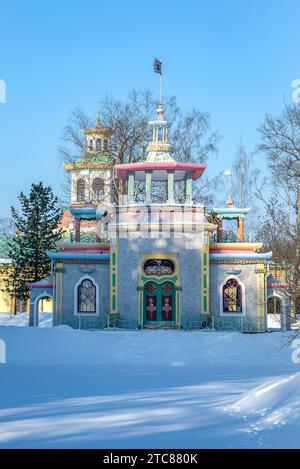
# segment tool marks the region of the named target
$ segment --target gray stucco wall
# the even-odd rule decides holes
[[[139,276],[138,267],[141,260],[141,254],[156,253],[162,253],[177,254],[177,258],[179,263],[179,279],[181,284],[180,301],[180,312],[182,321],[187,319],[194,320],[198,320],[200,315],[201,283],[201,267],[200,248],[193,248],[193,243],[190,238],[186,239],[178,239],[174,238],[162,239],[148,239],[141,238],[138,233],[127,236],[128,238],[119,240],[119,246],[118,267],[119,271],[118,284],[118,294],[120,318],[127,320],[135,320],[139,323],[139,303],[138,284]],[[200,235],[195,235],[194,242],[199,243],[198,239]]]
[[[93,327],[93,320],[95,327],[99,327],[100,323],[93,318],[98,318],[102,321],[106,323],[109,312],[109,299],[110,295],[109,286],[109,264],[103,264],[96,263],[92,264],[72,263],[64,263],[62,277],[62,316],[60,310],[54,316],[54,324],[60,324],[61,320],[64,323],[74,327],[88,328]],[[99,295],[96,300],[99,304],[99,316],[93,315],[89,316],[81,315],[82,324],[79,327],[79,316],[74,315],[74,310],[75,306],[74,301],[74,289],[79,280],[84,278],[86,276],[91,276],[99,288]]]
[[[259,325],[258,329],[265,331],[265,312],[264,289],[264,284],[262,280],[260,282],[260,292],[258,292],[258,282],[256,270],[256,264],[222,264],[210,263],[210,313],[217,319],[221,318],[224,321],[230,322],[232,316],[221,315],[222,300],[222,296],[220,291],[220,287],[227,277],[235,277],[245,286],[245,296],[243,299],[243,313],[245,313],[245,319],[249,321],[254,325],[258,324],[258,308],[260,312]]]

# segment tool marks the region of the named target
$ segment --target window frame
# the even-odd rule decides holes
[[[246,304],[245,287],[243,283],[237,276],[233,275],[228,275],[220,286],[219,296],[220,308],[220,316],[227,317],[241,317],[246,316]],[[231,279],[236,280],[241,289],[241,301],[242,311],[240,312],[228,312],[224,311],[224,304],[223,291],[224,287],[228,281],[229,280],[233,280]]]
[[[76,202],[80,203],[85,201],[85,182],[84,178],[80,177],[76,182]],[[83,190],[83,196],[82,200],[79,200],[78,193],[78,187],[79,183],[83,182],[81,183],[83,183],[83,189],[80,190]]]
[[[99,286],[92,276],[87,274],[83,276],[82,276],[74,286],[74,316],[95,317],[99,316],[100,313],[99,308],[100,299],[99,296]],[[95,312],[80,312],[78,311],[79,305],[79,289],[84,280],[88,280],[91,281],[95,288]]]
[[[93,198],[94,198],[98,201],[96,202],[101,202],[105,197],[105,183],[103,178],[97,176],[97,177],[94,178],[92,182],[92,186]],[[102,183],[102,192],[100,198],[99,198],[97,193],[95,192],[94,185],[97,180],[101,181]]]

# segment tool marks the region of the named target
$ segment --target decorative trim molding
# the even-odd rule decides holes
[[[241,264],[239,265],[252,264],[257,264],[258,259],[257,258],[255,259],[221,259],[223,260],[217,259],[210,259],[210,264],[220,264],[225,265],[223,264],[232,265],[236,265]]]

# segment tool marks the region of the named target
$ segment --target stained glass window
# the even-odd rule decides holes
[[[95,313],[96,311],[96,288],[92,281],[88,279],[84,279],[78,288],[78,313]]]
[[[83,179],[82,178],[78,180],[77,185],[77,202],[83,202],[85,198],[85,183]]]
[[[175,272],[175,267],[172,261],[168,260],[151,259],[147,261],[146,261],[143,268],[145,274],[148,275],[160,276],[167,275],[171,275]]]
[[[156,285],[153,283],[147,283],[146,288],[146,290],[147,294],[152,295],[156,293]]]
[[[164,283],[162,286],[162,292],[165,294],[170,294],[172,291],[172,284],[168,283]]]
[[[242,291],[241,286],[236,279],[231,278],[233,279],[229,279],[223,287],[223,312],[234,313],[242,313]]]

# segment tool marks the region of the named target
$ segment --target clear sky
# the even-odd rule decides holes
[[[109,0],[0,0],[0,79],[5,80],[7,91],[6,104],[0,104],[0,138],[1,182],[0,189],[1,217],[10,216],[10,205],[15,203],[19,190],[28,190],[31,183],[41,180],[52,186],[59,196],[63,170],[58,164],[57,150],[60,136],[73,107],[79,106],[92,115],[96,115],[101,99],[109,93],[121,98],[132,88],[158,89],[158,77],[152,71],[152,59],[158,55],[164,62],[164,87],[166,95],[176,95],[181,106],[187,109],[194,106],[211,114],[213,127],[223,135],[218,161],[211,161],[210,173],[227,168],[234,154],[237,143],[241,137],[248,149],[253,150],[258,140],[256,128],[263,119],[265,112],[279,113],[285,99],[290,100],[292,80],[300,78],[300,0],[165,0],[161,1]],[[261,156],[256,158],[259,165]]]

